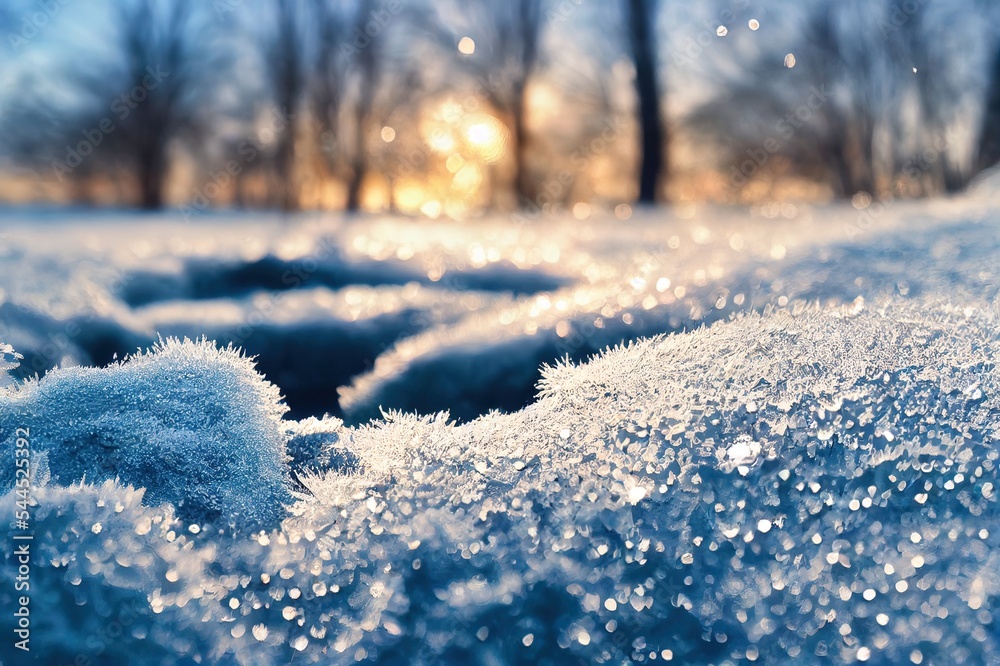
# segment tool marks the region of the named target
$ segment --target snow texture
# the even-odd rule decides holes
[[[8,386],[12,381],[10,372],[18,367],[23,357],[14,350],[13,347],[5,343],[0,343],[0,387]]]
[[[284,512],[284,503],[290,498],[285,439],[279,420],[286,410],[276,388],[256,374],[251,362],[232,349],[218,351],[212,343],[169,340],[151,350],[105,368],[68,368],[51,371],[43,378],[0,392],[0,430],[3,449],[14,451],[16,428],[28,428],[33,452],[46,454],[52,482],[62,485],[119,478],[145,490],[149,502],[173,502],[181,516],[194,521],[214,521],[244,530],[277,525]],[[13,465],[6,480],[7,490],[13,486]]]
[[[298,468],[304,488],[280,528],[248,539],[175,518],[170,507],[145,509],[132,487],[152,482],[122,456],[116,483],[44,489],[35,514],[42,599],[55,600],[38,614],[67,624],[39,630],[37,641],[73,650],[123,607],[136,616],[127,641],[107,645],[108,655],[124,660],[142,644],[147,664],[186,658],[268,663],[338,663],[366,659],[379,663],[622,663],[667,654],[680,661],[808,660],[825,654],[840,662],[899,663],[916,659],[986,664],[1000,654],[992,602],[1000,589],[996,520],[998,380],[993,363],[999,349],[995,313],[924,303],[750,314],[691,333],[655,338],[609,351],[585,365],[546,368],[538,402],[522,411],[455,425],[444,415],[421,417],[390,414],[385,421],[353,429],[333,420],[303,422],[284,432],[288,439],[327,438],[319,468]],[[206,345],[174,344],[105,371],[81,371],[74,387],[112,391],[156,377],[161,388],[182,369],[217,364],[247,378],[245,365],[229,352],[213,361]],[[234,442],[230,464],[215,489],[239,497],[261,497],[267,466],[239,454]],[[279,412],[272,402],[246,400],[245,393],[274,397],[260,378],[216,388],[251,421],[266,404],[269,424]],[[104,610],[77,626],[58,604],[66,599]],[[190,469],[174,469],[149,487],[163,489],[189,480]],[[22,402],[40,398],[44,382],[24,388]],[[83,431],[109,418],[98,409]]]
[[[35,478],[32,644],[51,663],[419,664],[830,663],[990,664],[1000,660],[1000,531],[997,527],[1000,317],[997,215],[984,200],[973,199],[868,211],[803,209],[791,221],[764,209],[749,220],[720,211],[663,220],[639,217],[624,235],[619,225],[555,221],[514,229],[504,220],[451,228],[381,218],[363,227],[305,221],[281,232],[254,227],[245,247],[220,223],[184,232],[124,225],[90,235],[69,224],[59,233],[100,259],[75,266],[69,249],[33,247],[31,232],[10,234],[1,306],[4,370],[19,379],[0,393],[0,442],[9,451],[13,429],[30,425],[32,449],[49,463]],[[347,378],[336,416],[288,419],[277,389],[244,356],[222,344],[169,341],[106,368],[66,367],[25,382],[37,358],[68,366],[100,356],[99,338],[139,345],[156,332],[233,334],[243,323],[305,356],[288,362],[334,368],[363,347],[333,345],[316,359],[291,331],[348,332],[354,320],[390,345],[369,370]],[[301,284],[278,290],[255,270],[250,290],[211,294],[190,289],[190,265],[256,265],[264,256],[300,269],[327,264],[344,274],[386,277],[349,286]],[[130,296],[115,279],[145,271],[178,277],[166,299]],[[0,605],[13,605],[13,569],[0,572]],[[23,277],[49,262],[54,269],[48,286]],[[0,509],[9,524],[15,496],[7,494]],[[354,369],[344,369],[328,382],[332,391]],[[329,237],[339,250],[322,254]]]

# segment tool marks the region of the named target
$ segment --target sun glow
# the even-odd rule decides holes
[[[421,158],[425,172],[419,182],[412,177],[393,183],[391,199],[395,207],[402,212],[437,217],[444,216],[458,218],[483,204],[495,182],[496,175],[489,167],[500,163],[507,157],[511,144],[511,132],[505,123],[496,115],[483,108],[469,109],[454,99],[445,99],[428,108],[420,115],[419,134],[426,149]],[[398,142],[402,135],[397,133],[394,137]]]
[[[488,144],[495,139],[489,126],[484,123],[477,123],[469,127],[466,132],[466,136],[470,143],[476,146],[480,146]]]
[[[479,113],[467,119],[463,132],[467,151],[470,155],[490,164],[494,164],[500,161],[507,152],[509,141],[509,132],[506,126],[497,118],[489,114]]]

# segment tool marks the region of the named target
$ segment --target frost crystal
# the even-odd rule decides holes
[[[289,498],[285,438],[278,423],[285,410],[277,389],[257,375],[251,362],[232,349],[217,350],[212,343],[169,340],[146,352],[104,369],[66,368],[0,392],[0,436],[4,450],[14,450],[15,428],[29,428],[32,451],[46,453],[51,482],[65,485],[80,481],[97,482],[115,478],[145,489],[149,502],[172,502],[182,517],[199,523],[215,521],[247,530],[277,524],[284,512],[283,505]],[[8,475],[7,488],[14,480]]]
[[[1000,597],[1000,529],[996,529],[1000,392],[997,379],[1000,238],[987,192],[981,201],[894,203],[877,216],[802,207],[796,219],[721,216],[700,207],[694,219],[655,219],[636,210],[628,230],[594,221],[538,223],[511,234],[507,219],[466,226],[428,222],[416,228],[391,217],[240,225],[253,242],[208,218],[192,233],[140,221],[100,233],[77,223],[12,234],[0,291],[3,339],[25,355],[16,377],[62,365],[42,379],[0,390],[0,441],[10,456],[15,427],[31,426],[37,506],[33,506],[32,636],[44,662],[302,664],[653,663],[999,663],[996,606]],[[274,363],[267,375],[289,393],[329,392],[306,413],[344,416],[287,421],[278,395],[240,355],[201,343],[175,343],[103,369],[68,368],[92,362],[111,341],[119,351],[149,344],[158,332],[241,336]],[[276,292],[282,273],[309,265],[312,277],[302,288]],[[0,608],[14,607],[13,567],[0,568]],[[0,522],[11,523],[14,494],[0,503]],[[9,562],[14,541],[0,545]]]
[[[445,415],[418,417],[388,412],[382,421],[352,429],[331,418],[278,425],[275,404],[247,396],[274,396],[242,359],[198,345],[173,345],[137,361],[151,373],[159,354],[194,357],[215,381],[197,385],[202,398],[223,384],[217,364],[248,380],[226,404],[252,424],[263,408],[280,439],[296,442],[292,465],[301,486],[281,527],[251,537],[180,528],[169,507],[145,508],[136,492],[109,481],[102,486],[45,487],[38,504],[39,602],[71,593],[82,608],[135,604],[137,620],[126,641],[108,646],[110,656],[135,657],[137,641],[149,646],[150,662],[233,660],[240,663],[472,663],[483,651],[519,662],[621,663],[665,655],[678,661],[813,661],[904,663],[918,650],[926,662],[991,663],[1000,653],[991,610],[1000,590],[996,513],[998,380],[993,362],[999,353],[995,325],[987,313],[922,302],[873,308],[815,309],[746,315],[690,333],[649,339],[611,350],[583,365],[562,364],[545,369],[539,401],[524,410],[456,425]],[[61,371],[4,398],[26,415],[61,403],[54,388],[66,380],[92,403],[135,383],[133,360],[104,371]],[[160,424],[196,423],[214,433],[205,414],[157,415]],[[71,648],[96,629],[88,618],[62,638]],[[101,417],[73,427],[123,437]],[[169,377],[158,367],[155,391],[169,393]],[[229,472],[228,485],[251,485],[250,477]],[[247,493],[263,498],[258,477]]]
[[[10,371],[17,368],[22,358],[20,354],[16,353],[11,345],[0,342],[0,388],[9,385],[12,381],[10,375]]]
[[[748,435],[739,435],[726,452],[727,459],[733,464],[739,466],[748,466],[756,462],[761,452],[761,445]]]

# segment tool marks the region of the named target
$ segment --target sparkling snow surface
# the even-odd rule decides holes
[[[875,209],[785,209],[792,219],[709,209],[686,219],[647,212],[626,223],[494,219],[465,224],[396,220],[202,220],[189,227],[170,219],[6,219],[0,258],[0,344],[0,429],[12,486],[16,427],[30,427],[37,506],[32,508],[32,649],[48,663],[431,664],[584,663],[994,663],[1000,660],[1000,529],[998,515],[1000,215],[984,197]],[[113,360],[115,352],[153,344],[160,334],[232,342],[260,355],[266,380],[239,353],[207,343],[166,339],[144,354]],[[0,606],[14,607],[14,570],[0,572]],[[299,395],[299,421],[289,417],[278,393]],[[5,524],[13,522],[14,493],[1,505]],[[308,402],[322,388],[329,404]]]

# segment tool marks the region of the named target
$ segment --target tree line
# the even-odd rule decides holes
[[[959,190],[978,172],[1000,162],[1000,47],[995,37],[983,35],[984,63],[962,54],[962,34],[948,33],[948,17],[928,0],[894,0],[793,3],[763,9],[749,0],[705,2],[707,34],[690,40],[703,63],[678,63],[678,49],[692,25],[672,21],[667,0],[620,0],[609,4],[567,0],[123,0],[104,6],[105,16],[92,22],[93,44],[58,57],[55,64],[20,67],[17,94],[0,112],[3,154],[73,201],[114,201],[152,209],[178,204],[193,212],[224,206],[293,210],[316,208],[412,208],[431,195],[461,209],[559,207],[610,194],[606,180],[622,181],[614,196],[648,204],[673,200],[691,163],[714,175],[702,193],[724,201],[742,201],[790,176],[817,184],[836,196],[892,194],[926,195]],[[33,16],[8,10],[0,14],[11,47],[20,52]],[[697,82],[692,67],[704,67],[709,93],[690,94],[700,102],[668,117]],[[797,13],[796,30],[771,39],[768,14]],[[983,71],[965,78],[952,75],[957,61]],[[548,95],[548,124],[538,121],[538,99]],[[682,157],[684,143],[698,147],[696,157]]]

